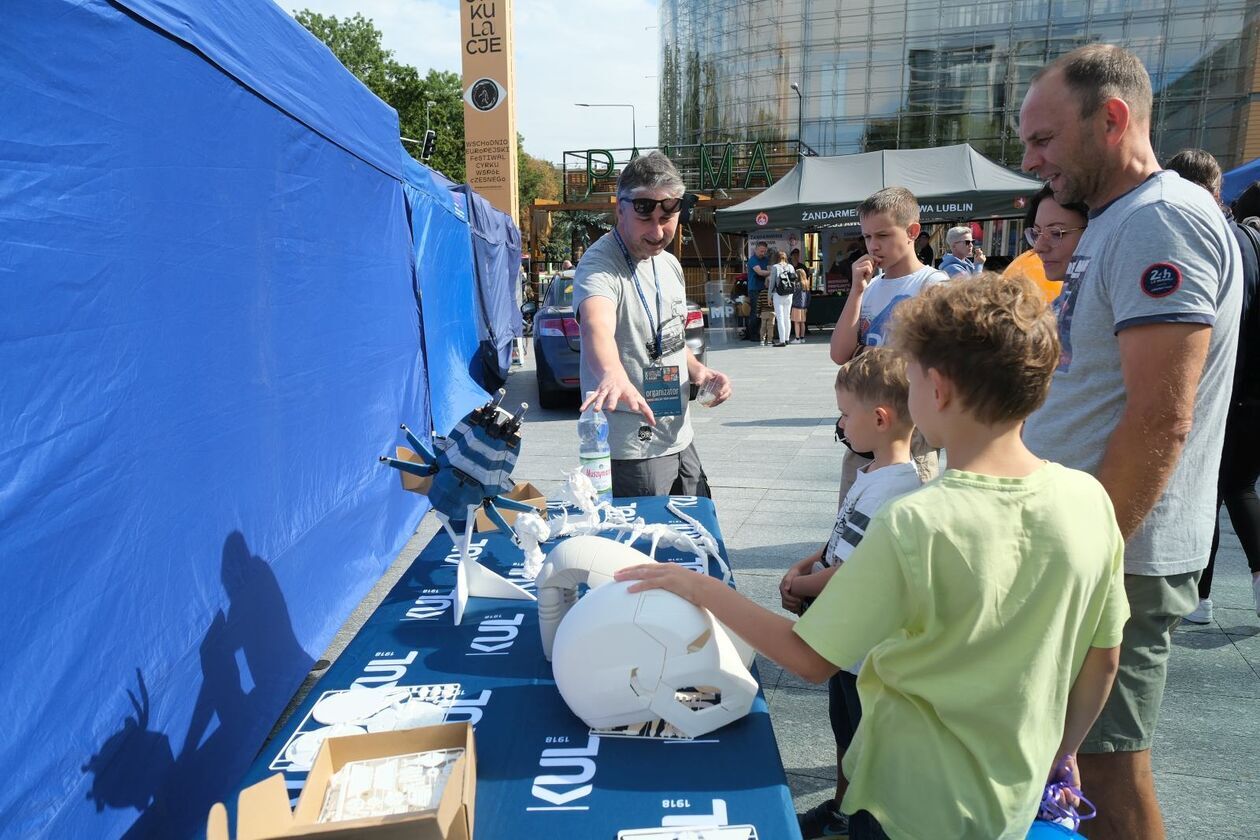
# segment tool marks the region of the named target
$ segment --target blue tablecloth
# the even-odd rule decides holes
[[[470,599],[462,625],[453,626],[451,600],[457,557],[448,536],[438,533],[252,766],[240,787],[251,785],[280,770],[296,798],[307,773],[291,768],[284,752],[295,736],[318,726],[309,712],[324,693],[361,685],[436,686],[422,691],[454,694],[446,721],[470,721],[475,726],[478,774],[475,832],[477,838],[615,838],[617,830],[692,823],[755,825],[762,839],[799,838],[793,805],[763,696],[759,695],[748,717],[696,741],[596,737],[568,709],[556,689],[542,652],[534,602]],[[479,561],[520,582],[521,553],[505,535],[495,532],[474,535]],[[641,498],[617,501],[650,522],[680,522],[665,509],[667,498]],[[680,498],[690,513],[721,541],[714,508],[708,499]],[[657,559],[695,563],[694,556],[660,548]],[[709,574],[719,574],[716,563],[710,562]]]

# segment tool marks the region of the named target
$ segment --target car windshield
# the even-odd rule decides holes
[[[573,281],[565,278],[557,278],[549,284],[544,305],[549,308],[573,308]]]

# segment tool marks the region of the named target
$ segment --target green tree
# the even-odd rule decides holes
[[[381,99],[398,112],[401,136],[422,141],[426,125],[426,106],[429,101],[435,103],[428,110],[429,126],[438,133],[435,152],[428,164],[459,184],[465,180],[463,108],[461,78],[453,73],[430,70],[423,77],[415,67],[395,61],[392,52],[381,45],[382,35],[371,20],[359,14],[344,19],[303,10],[294,12],[295,19],[328,47],[341,63]],[[404,148],[418,160],[422,149],[418,143],[404,143]]]

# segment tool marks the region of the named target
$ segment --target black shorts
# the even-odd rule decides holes
[[[861,718],[861,709],[856,685],[857,677],[841,669],[828,680],[829,713],[830,721],[838,749],[847,750],[851,743]]]

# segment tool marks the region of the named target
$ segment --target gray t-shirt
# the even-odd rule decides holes
[[[1233,371],[1241,305],[1241,264],[1238,250],[1221,211],[1207,191],[1165,170],[1091,215],[1088,226],[1071,259],[1060,296],[1054,302],[1063,349],[1046,404],[1029,418],[1024,431],[1025,442],[1037,456],[1097,475],[1108,442],[1126,405],[1117,334],[1132,326],[1172,322],[1204,324],[1213,326],[1208,355],[1196,396],[1193,426],[1181,457],[1161,498],[1126,544],[1125,569],[1128,574],[1167,576],[1205,568],[1215,521],[1217,476]]]
[[[643,370],[651,364],[651,349],[656,337],[656,280],[660,280],[662,327],[662,365],[678,367],[683,414],[672,417],[657,417],[656,427],[648,426],[642,414],[620,408],[608,413],[611,458],[621,460],[652,458],[680,452],[692,443],[693,433],[689,420],[687,395],[689,384],[684,334],[687,309],[682,270],[676,258],[667,252],[637,264],[635,275],[643,294],[641,299],[624,254],[610,231],[593,244],[584,254],[576,269],[574,280],[574,309],[579,312],[583,301],[590,297],[603,297],[612,301],[616,308],[615,339],[619,356],[631,383],[642,394],[644,389]],[[598,378],[583,355],[580,374],[583,393],[597,389]]]

